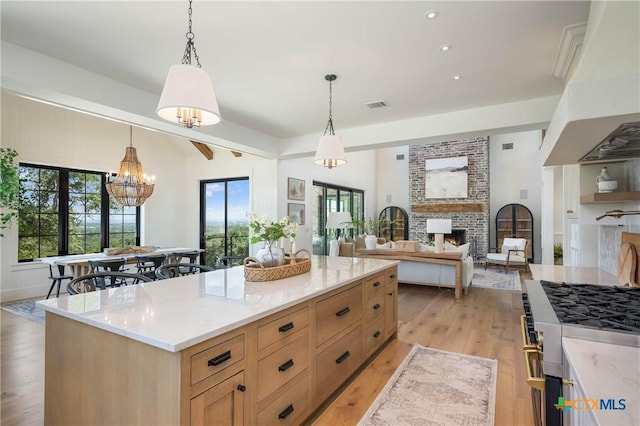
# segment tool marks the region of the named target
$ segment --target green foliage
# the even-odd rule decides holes
[[[19,181],[18,166],[15,161],[18,154],[16,150],[12,148],[0,148],[0,229],[9,228],[16,218],[19,206]]]
[[[356,232],[362,231],[368,235],[376,235],[379,233],[387,231],[389,227],[389,223],[386,217],[380,217],[376,219],[370,217],[362,220],[354,220],[351,222],[354,226],[356,228]]]
[[[252,233],[251,242],[253,244],[263,241],[270,245],[272,243],[279,240],[281,238],[289,238],[294,239],[299,225],[296,223],[289,223],[289,219],[288,216],[283,217],[279,222],[273,222],[266,216],[260,217],[252,212],[249,216],[250,218],[249,227]]]
[[[555,243],[553,247],[554,253],[554,258],[559,258],[563,257],[563,249],[562,244],[558,243]]]

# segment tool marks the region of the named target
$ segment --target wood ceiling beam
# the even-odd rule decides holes
[[[190,141],[208,160],[212,160],[214,156],[213,150],[206,144],[190,140]]]

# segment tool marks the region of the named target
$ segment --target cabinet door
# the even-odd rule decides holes
[[[191,424],[194,425],[242,425],[244,420],[244,370],[214,386],[191,400]]]

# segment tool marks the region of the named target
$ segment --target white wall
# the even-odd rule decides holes
[[[541,154],[539,150],[542,136],[541,131],[534,131],[504,134],[490,137],[490,174],[489,178],[490,186],[490,246],[495,246],[495,216],[499,209],[506,204],[517,203],[526,206],[532,213],[534,221],[534,262],[539,264],[541,257],[541,239],[542,167]],[[502,144],[513,143],[513,150],[502,150]]]
[[[278,211],[277,197],[278,189],[277,161],[245,154],[240,158],[235,158],[226,150],[216,149],[213,161],[206,160],[188,140],[156,132],[133,127],[133,144],[146,172],[156,176],[155,192],[142,207],[142,245],[199,247],[199,180],[249,175],[251,181],[251,209],[275,216]],[[129,143],[129,125],[52,106],[2,93],[2,147],[14,147],[18,152],[20,162],[102,171],[116,170]],[[47,293],[50,283],[47,266],[37,262],[17,263],[17,225],[3,232],[7,236],[0,239],[0,298],[4,301],[40,296]]]
[[[380,149],[376,150],[377,164],[377,172],[376,179],[378,191],[377,210],[378,213],[385,208],[391,206],[396,206],[401,207],[408,212],[410,211],[409,196],[409,146],[401,146],[397,147]],[[404,157],[398,160],[398,156]]]
[[[287,215],[287,206],[288,202],[299,203],[304,203],[306,213],[305,224],[299,228],[296,243],[296,249],[305,248],[312,252],[312,221],[313,208],[311,196],[312,192],[312,185],[314,180],[335,185],[364,190],[365,198],[365,217],[377,217],[379,212],[377,208],[379,191],[376,186],[376,176],[378,169],[375,150],[346,153],[347,164],[336,168],[330,169],[313,164],[313,157],[309,157],[294,159],[280,160],[278,166],[278,218]],[[305,180],[305,201],[288,200],[286,188],[289,177]]]

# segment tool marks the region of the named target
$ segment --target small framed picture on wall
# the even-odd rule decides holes
[[[299,203],[288,203],[288,215],[290,223],[296,223],[300,225],[305,225],[305,204]]]
[[[288,199],[301,201],[305,201],[305,182],[304,180],[288,177]]]

